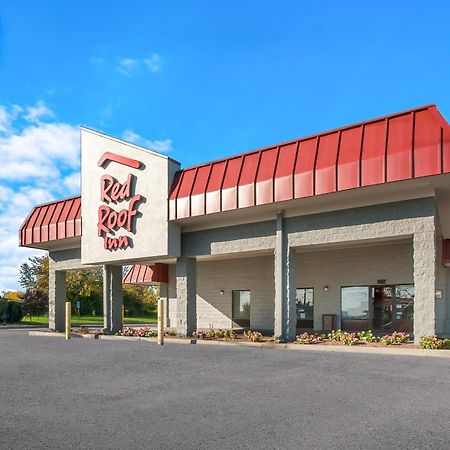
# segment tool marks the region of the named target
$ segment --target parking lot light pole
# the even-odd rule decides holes
[[[71,302],[66,302],[65,315],[65,339],[67,340],[71,339]]]

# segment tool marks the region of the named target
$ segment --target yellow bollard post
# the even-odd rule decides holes
[[[158,300],[158,306],[157,310],[158,314],[157,321],[158,319],[158,345],[163,345],[164,343],[164,300],[160,298]]]
[[[71,302],[66,302],[65,319],[65,339],[67,340],[71,339]]]

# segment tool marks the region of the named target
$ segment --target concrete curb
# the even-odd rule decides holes
[[[450,358],[450,351],[442,350],[433,350],[413,348],[386,347],[352,346],[312,345],[304,345],[292,343],[257,342],[237,341],[227,341],[203,340],[172,338],[165,337],[164,342],[170,344],[195,345],[251,347],[265,349],[279,349],[315,352],[353,353],[383,355],[404,356],[423,356],[445,358]],[[127,336],[81,334],[72,333],[71,338],[97,339],[115,341],[139,341],[157,344],[157,338],[146,338]],[[29,336],[65,337],[64,333],[37,331],[29,331]]]

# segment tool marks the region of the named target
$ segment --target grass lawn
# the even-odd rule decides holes
[[[103,325],[103,316],[80,316],[72,315],[72,325],[76,326],[79,325]],[[126,324],[141,324],[156,323],[156,312],[146,317],[125,317],[124,322]],[[33,318],[25,317],[19,323],[29,325],[48,325],[48,315],[41,315],[43,316],[31,317]]]

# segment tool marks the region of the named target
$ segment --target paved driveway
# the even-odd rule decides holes
[[[114,449],[124,448],[169,449],[383,449],[450,449],[450,359],[382,356],[354,354],[305,352],[262,349],[168,344],[161,348],[149,343],[73,339],[69,341],[52,337],[30,337],[25,330],[0,330],[0,448],[11,449],[41,448]]]

